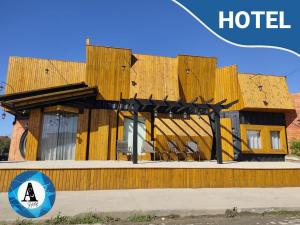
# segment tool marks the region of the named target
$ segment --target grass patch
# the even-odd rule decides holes
[[[130,222],[149,222],[153,221],[156,217],[152,215],[133,215],[135,216],[131,216],[126,219]]]
[[[55,217],[50,219],[45,222],[46,225],[53,225],[72,224],[90,224],[103,223],[107,223],[117,221],[121,220],[120,219],[107,216],[103,216],[95,213],[85,213],[87,214],[82,214],[75,216],[71,217],[67,216],[61,216],[61,214],[59,214]]]
[[[14,224],[17,225],[31,225],[35,224],[32,220],[28,220],[22,219],[23,220],[17,219]]]

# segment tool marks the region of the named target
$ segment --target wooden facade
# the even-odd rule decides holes
[[[167,188],[241,188],[258,187],[262,188],[279,187],[300,187],[300,169],[259,169],[215,168],[101,168],[59,169],[51,168],[53,169],[38,169],[50,178],[54,185],[57,191],[73,191],[96,190],[129,189]],[[0,169],[0,175],[3,179],[0,180],[0,192],[7,192],[12,179],[17,175],[29,169]]]
[[[11,57],[9,61],[6,94],[14,93],[81,82],[85,82],[90,88],[96,87],[98,91],[97,100],[103,100],[118,101],[122,98],[128,99],[137,96],[142,99],[150,98],[160,100],[166,98],[172,102],[181,99],[185,102],[190,102],[195,99],[197,103],[204,103],[210,101],[215,103],[227,99],[227,103],[237,100],[239,102],[224,112],[239,112],[250,111],[283,113],[293,109],[286,82],[285,77],[239,73],[236,65],[221,68],[217,68],[217,59],[210,57],[179,55],[173,58],[169,57],[135,54],[129,49],[115,48],[86,45],[86,63],[68,62],[56,60]],[[116,140],[124,140],[124,118],[133,116],[129,113],[117,113],[117,110],[81,108],[78,104],[78,117],[75,160],[116,160]],[[209,117],[205,115],[191,115],[184,119],[180,114],[170,119],[167,114],[160,114],[155,118],[154,135],[155,145],[160,152],[167,149],[166,140],[174,140],[183,149],[186,141],[194,141],[198,143],[202,160],[210,160],[212,156],[213,141],[214,135]],[[246,149],[247,143],[246,131],[248,127],[260,125],[264,127],[264,124],[253,124],[243,125],[232,117],[224,116],[221,119],[221,132],[222,154],[224,160],[236,160],[236,149],[245,154],[279,154],[283,155],[287,153],[285,127],[278,128],[281,133],[280,139],[282,143],[283,149],[279,151],[272,151],[267,147],[257,151],[250,151]],[[29,110],[28,136],[26,150],[26,160],[39,160],[39,145],[43,121],[43,114],[47,111],[47,107]],[[151,131],[150,114],[145,112],[138,115],[145,119],[146,135],[146,140],[151,140],[150,131]],[[151,159],[147,154],[140,159]],[[172,156],[171,160],[177,160],[176,156]],[[67,111],[66,107],[58,110]],[[270,141],[266,136],[264,140]],[[236,141],[236,135],[240,137]],[[263,134],[268,136],[267,131]]]

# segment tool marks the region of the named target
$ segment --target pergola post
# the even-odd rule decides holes
[[[115,142],[116,147],[115,150],[116,148],[115,160],[118,160],[118,148],[117,150],[118,144],[119,128],[119,121],[120,111],[119,106],[117,112],[116,118],[117,116],[116,121],[116,144]]]
[[[223,163],[222,154],[222,150],[221,135],[221,131],[220,116],[220,112],[218,111],[216,112],[214,112],[215,131],[215,144],[216,150],[217,162],[218,164],[222,164]]]
[[[133,164],[137,164],[138,160],[138,148],[137,150],[138,146],[138,109],[137,111],[135,107],[134,111],[133,122],[133,145],[132,160]]]
[[[151,113],[151,141],[154,141],[154,132],[155,118],[153,110]]]

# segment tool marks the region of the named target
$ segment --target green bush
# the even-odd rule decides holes
[[[291,151],[292,155],[300,156],[300,140],[293,140],[295,141],[291,141],[290,144]]]
[[[10,142],[10,138],[8,137],[0,137],[0,154],[4,154],[9,152]]]

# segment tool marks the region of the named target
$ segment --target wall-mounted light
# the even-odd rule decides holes
[[[258,86],[259,91],[262,91],[263,90],[263,86],[261,85]]]
[[[186,68],[186,74],[190,74],[190,72],[191,72],[189,68]]]
[[[186,119],[187,119],[187,112],[184,112],[183,114],[183,118]]]
[[[136,82],[132,80],[131,82],[132,86],[136,86],[138,84]]]
[[[266,107],[268,104],[268,103],[265,99],[263,102]]]
[[[155,109],[154,114],[155,119],[158,115],[158,113]]]
[[[6,113],[4,111],[1,115],[2,120],[4,120],[6,117]]]
[[[173,118],[173,113],[170,109],[169,116],[171,118]]]
[[[56,113],[56,119],[59,120],[60,118],[60,113]]]
[[[49,73],[49,69],[47,67],[45,70],[45,74],[48,75]]]
[[[126,67],[126,65],[122,65],[122,70],[125,71]]]

